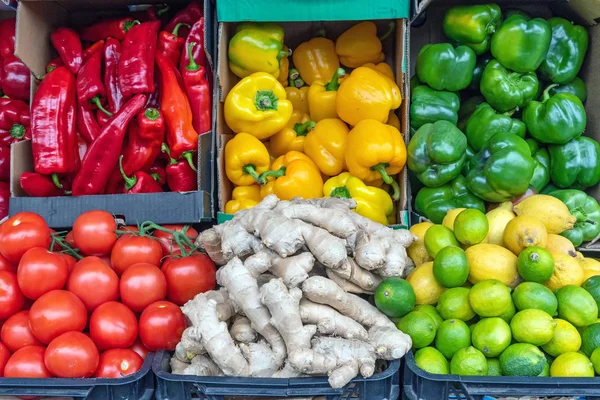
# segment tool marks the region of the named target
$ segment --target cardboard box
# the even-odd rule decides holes
[[[234,136],[234,132],[225,123],[223,111],[223,105],[226,97],[230,90],[239,80],[229,69],[227,52],[229,40],[235,32],[236,23],[219,23],[218,34],[218,49],[216,71],[215,97],[218,98],[216,116],[217,164],[218,212],[218,221],[225,221],[228,217],[222,214],[226,203],[230,200],[233,187],[232,183],[226,178],[224,160],[224,149],[227,142]],[[408,38],[407,19],[397,19],[395,34],[388,40],[383,43],[387,61],[395,71],[397,84],[401,88],[403,101],[400,107],[396,112],[401,121],[401,130],[404,135],[404,139],[408,144],[408,116],[409,102],[405,100],[408,93],[408,76],[406,72],[408,61]],[[285,42],[287,46],[293,49],[301,43],[310,39],[321,29],[325,29],[328,38],[336,38],[344,31],[359,21],[310,21],[305,22],[282,22],[285,32]],[[397,224],[408,226],[408,178],[405,168],[396,178],[400,184],[401,192],[401,199],[396,203],[397,215]],[[378,31],[383,33],[391,20],[377,20]]]
[[[117,215],[127,215],[129,224],[149,220],[159,223],[192,223],[212,219],[214,215],[213,203],[214,181],[213,177],[214,151],[214,135],[211,131],[200,136],[198,144],[198,191],[185,193],[170,192],[153,194],[119,195],[104,195],[69,197],[35,198],[29,197],[20,189],[19,178],[23,172],[33,171],[33,166],[30,141],[14,144],[11,151],[11,198],[9,211],[11,215],[21,211],[32,211],[42,215],[51,227],[64,227],[71,226],[76,216],[85,211],[95,209],[102,209]],[[164,1],[150,0],[129,1],[125,0],[104,0],[100,1],[84,0],[49,1],[21,0],[17,12],[17,34],[15,54],[28,66],[32,73],[32,97],[39,83],[34,77],[45,73],[45,66],[53,57],[53,51],[50,40],[50,33],[56,28],[62,25],[71,25],[78,26],[98,20],[125,14],[130,6],[135,4],[164,3]],[[211,1],[204,1],[205,23],[205,46],[211,73],[214,51],[214,15]],[[186,6],[187,0],[168,2],[174,6]]]

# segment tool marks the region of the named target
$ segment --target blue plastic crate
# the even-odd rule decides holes
[[[178,375],[171,374],[169,365],[170,355],[167,351],[158,351],[155,356],[152,368],[157,379],[156,392],[155,396],[157,400],[186,400],[190,399],[217,400],[224,400],[224,396],[267,397],[287,398],[292,397],[325,396],[326,400],[396,400],[400,393],[399,360],[391,361],[386,370],[367,379],[363,378],[356,378],[343,389],[332,389],[325,378],[296,378],[290,379],[226,377],[209,377]]]

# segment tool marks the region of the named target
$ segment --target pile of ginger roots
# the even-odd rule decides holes
[[[413,265],[405,250],[416,239],[408,230],[394,230],[352,212],[357,203],[351,199],[324,198],[311,200],[280,201],[275,195],[268,195],[258,206],[237,212],[233,219],[202,232],[196,243],[220,268],[216,271],[219,289],[197,295],[181,308],[189,324],[171,360],[172,373],[206,376],[274,377],[287,378],[326,374],[332,388],[342,388],[359,374],[367,379],[376,371],[376,361],[400,359],[412,346],[410,337],[397,329],[393,322],[359,294],[372,294],[379,283],[387,277],[405,277]]]

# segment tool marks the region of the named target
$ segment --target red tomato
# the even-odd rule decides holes
[[[216,270],[215,265],[207,255],[201,254],[197,254],[192,256],[177,258],[169,258],[163,265],[161,269],[166,277],[167,283],[167,298],[180,306],[190,300],[196,295],[214,289],[216,284]]]
[[[0,254],[0,271],[7,271],[16,273],[17,269],[16,266],[9,262],[5,257]]]
[[[143,263],[148,263],[158,267],[161,263],[162,256],[163,256],[161,247],[158,241],[146,236],[136,236],[128,234],[119,238],[112,249],[111,256],[111,262],[114,269],[118,275],[122,275],[125,270],[134,264]]]
[[[74,268],[77,262],[77,258],[76,260],[73,256],[66,254],[58,254],[64,259],[67,264],[69,272],[70,273]]]
[[[30,323],[30,328],[37,339],[46,344],[50,343],[53,339],[66,332],[73,331],[82,332],[86,326],[87,318],[87,311],[82,301],[74,294],[68,291],[62,290],[55,290],[42,295],[32,306],[29,313]]]
[[[186,326],[185,318],[180,308],[174,303],[167,301],[158,301],[148,306],[143,312],[140,317],[139,323],[140,329],[140,338],[145,347],[152,352],[161,349],[174,350]]]
[[[74,240],[73,231],[71,231],[73,230],[69,231],[65,237],[65,241],[73,248],[76,248],[76,245]]]
[[[15,314],[5,321],[0,332],[0,336],[2,341],[11,352],[14,352],[23,347],[35,345],[43,345],[33,334],[29,326],[29,311],[25,310]]]
[[[135,314],[126,305],[113,301],[98,306],[91,315],[89,327],[90,336],[100,350],[104,350],[112,348],[126,348],[133,345],[138,335],[138,326]]]
[[[165,299],[167,292],[167,281],[162,271],[157,267],[151,264],[145,263],[140,263],[131,266],[123,274],[120,281],[120,293],[122,302],[134,311],[139,312],[143,311],[148,305],[156,301]]]
[[[27,346],[16,351],[9,359],[4,369],[4,377],[11,378],[50,378],[53,376],[46,367],[44,360],[45,347],[41,346]]]
[[[51,341],[47,348],[44,356],[45,364],[49,371],[57,377],[68,378],[80,378],[91,377],[98,366],[99,360],[99,355],[98,350],[92,340],[87,336],[80,332],[66,332]]]
[[[4,320],[22,309],[24,305],[24,297],[19,287],[16,273],[5,271],[0,271],[0,319]]]
[[[149,350],[142,344],[140,339],[138,337],[135,342],[130,348],[132,350],[138,354],[142,359],[145,359],[149,352]]]
[[[23,254],[28,250],[34,247],[38,247],[49,248],[51,242],[50,229],[44,219],[37,214],[29,212],[21,212],[6,220],[0,227],[0,253],[10,262],[17,265]]]
[[[69,270],[66,260],[60,255],[51,252],[44,248],[37,247],[29,250],[23,255],[19,264],[17,272],[17,276],[20,289],[25,296],[31,299],[36,299],[48,292],[54,290],[62,289],[65,285],[67,281]]]
[[[110,349],[101,354],[98,367],[94,374],[94,377],[99,378],[119,378],[136,373],[140,370],[143,364],[143,359],[135,352],[129,349]]]
[[[159,230],[155,230],[153,234],[154,237],[158,238],[163,251],[163,255],[166,256],[173,254],[180,254],[181,252],[179,246],[175,243],[173,235]],[[162,226],[167,229],[172,231],[179,232],[183,230],[187,226],[186,236],[190,238],[193,243],[198,236],[198,232],[192,227],[188,225],[166,225]]]
[[[4,344],[0,343],[0,377],[4,376],[4,370],[7,363],[11,356],[11,354],[7,347]]]
[[[90,313],[97,307],[105,302],[117,300],[119,295],[119,280],[115,272],[99,258],[94,256],[90,256],[85,258],[77,263],[68,280],[67,285],[67,290],[77,295],[82,301]]]
[[[75,244],[82,252],[88,255],[92,255],[99,256],[109,254],[112,248],[117,240],[117,236],[115,232],[117,225],[114,218],[110,213],[100,210],[95,210],[83,213],[75,220],[72,231]]]

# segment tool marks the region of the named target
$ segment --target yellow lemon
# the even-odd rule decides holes
[[[454,222],[456,218],[462,211],[466,210],[466,208],[458,208],[454,209],[449,209],[443,219],[442,224],[452,230],[454,229]]]
[[[542,222],[538,219],[530,216],[517,216],[508,223],[504,232],[503,239],[505,247],[517,255],[526,248],[535,246],[545,248],[547,243],[547,233],[546,228]]]
[[[433,262],[428,262],[419,266],[412,271],[411,272],[406,279],[412,285],[416,298],[416,304],[426,304],[435,305],[438,301],[440,295],[444,292],[445,288],[438,283],[433,274]]]
[[[480,244],[469,247],[465,252],[469,266],[469,276],[468,280],[473,284],[490,279],[495,279],[512,288],[516,287],[520,283],[520,279],[517,269],[517,257],[510,251],[500,246],[492,244]]]
[[[578,260],[565,254],[552,254],[555,263],[553,275],[543,284],[553,291],[567,285],[572,285],[581,286],[585,279],[584,271]]]
[[[547,242],[546,246],[546,250],[551,253],[555,253],[566,254],[572,257],[576,257],[577,253],[571,241],[564,237],[556,234],[548,234]]]
[[[486,214],[489,224],[488,238],[487,239],[488,243],[503,246],[503,236],[505,228],[509,221],[517,217],[513,211],[513,207],[511,202],[500,203],[498,207],[490,211]]]
[[[593,276],[600,275],[600,262],[592,258],[584,258],[579,260],[579,262],[584,271],[584,281]]]
[[[541,221],[544,225],[548,233],[559,234],[566,230],[572,229],[577,220],[575,216],[571,215],[566,205],[560,200],[554,197],[548,195],[538,194],[527,198],[517,204],[514,208],[515,213],[519,216],[531,216]]]
[[[415,265],[420,265],[430,261],[433,261],[432,257],[428,254],[424,244],[424,238],[426,231],[434,224],[430,222],[423,222],[418,224],[414,225],[410,228],[410,232],[417,237],[417,240],[411,244],[407,251],[408,256],[412,259]]]

